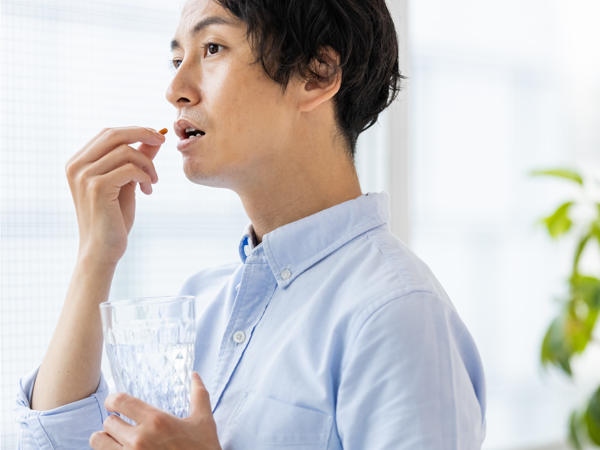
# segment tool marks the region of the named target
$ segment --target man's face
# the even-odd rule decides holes
[[[185,175],[192,181],[199,184],[226,187],[234,189],[242,187],[266,174],[265,170],[278,171],[285,160],[284,149],[288,147],[295,116],[298,112],[294,106],[293,90],[288,89],[284,95],[281,91],[281,86],[270,79],[264,72],[261,63],[252,64],[256,59],[246,38],[246,25],[212,0],[190,0],[184,8],[174,38],[178,43],[173,50],[173,59],[178,60],[178,67],[166,93],[167,98],[178,110],[177,118],[187,119],[206,133],[182,150]],[[224,19],[232,24],[212,24],[193,34],[195,25],[211,16]]]

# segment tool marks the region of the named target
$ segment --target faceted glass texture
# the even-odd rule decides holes
[[[191,375],[193,367],[195,340],[195,296],[171,296],[169,297],[148,297],[117,301],[105,302],[100,304],[105,347],[116,387],[119,392],[124,392],[175,416],[182,418],[188,417],[189,413]],[[121,416],[127,423],[136,424],[132,419]]]

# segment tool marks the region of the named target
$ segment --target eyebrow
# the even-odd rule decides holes
[[[226,18],[218,16],[210,16],[203,19],[194,26],[192,30],[191,35],[193,36],[199,33],[206,28],[212,25],[224,25],[235,26],[236,24],[232,21]],[[170,42],[171,51],[181,48],[180,43],[175,39]]]

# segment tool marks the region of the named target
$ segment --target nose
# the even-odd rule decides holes
[[[168,87],[165,94],[166,99],[176,108],[185,105],[194,104],[200,102],[200,94],[197,86],[200,80],[200,75],[188,69],[184,63],[182,62],[176,72],[174,77]]]

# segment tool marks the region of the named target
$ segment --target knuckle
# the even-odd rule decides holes
[[[146,165],[145,157],[142,153],[135,150],[128,146],[121,146],[120,151],[121,157],[127,161],[127,162],[135,164]]]
[[[148,167],[153,166],[152,160],[147,156],[140,152],[135,151],[136,155],[141,164],[145,167]]]
[[[94,447],[97,443],[99,436],[99,432],[94,432],[90,437],[88,442],[91,447]]]
[[[75,179],[77,176],[80,166],[75,159],[72,158],[66,163],[65,168],[65,172],[68,178],[71,179]]]
[[[106,427],[107,425],[110,426],[116,419],[116,417],[115,416],[111,414],[104,420],[103,425],[104,426]]]
[[[135,450],[144,450],[148,448],[150,448],[146,445],[146,441],[143,436],[135,436],[131,442],[131,448]]]
[[[161,430],[164,426],[164,419],[161,415],[155,414],[154,414],[150,416],[149,421],[150,426],[155,430]]]
[[[78,186],[84,186],[85,188],[86,182],[85,173],[81,172],[78,172],[74,173],[71,179],[74,184]]]
[[[69,160],[65,165],[65,172],[68,178],[73,178],[75,170],[74,165],[73,165],[71,160]]]
[[[112,128],[105,128],[103,131],[103,136],[109,139],[110,139],[116,136],[117,132],[118,133],[116,129]]]
[[[77,181],[82,182],[91,178],[91,175],[89,166],[82,169],[75,174],[75,177]]]
[[[142,168],[134,163],[130,163],[127,165],[131,166],[131,170],[133,171],[145,181],[150,181],[151,179],[150,175]]]
[[[130,160],[144,160],[149,159],[145,154],[126,144],[121,144],[113,151],[118,152],[119,156],[124,156]]]
[[[131,153],[130,154],[131,148],[127,145],[121,145],[117,147],[113,152],[117,153],[118,156],[123,157],[129,157]]]
[[[88,181],[87,187],[89,191],[93,194],[98,194],[101,190],[101,183],[97,176]]]
[[[128,397],[127,393],[119,392],[114,395],[112,403],[114,406],[118,406],[123,404],[127,401]]]
[[[137,166],[132,162],[127,162],[129,163],[125,164],[124,169],[129,172],[137,172],[140,170],[138,166]]]

